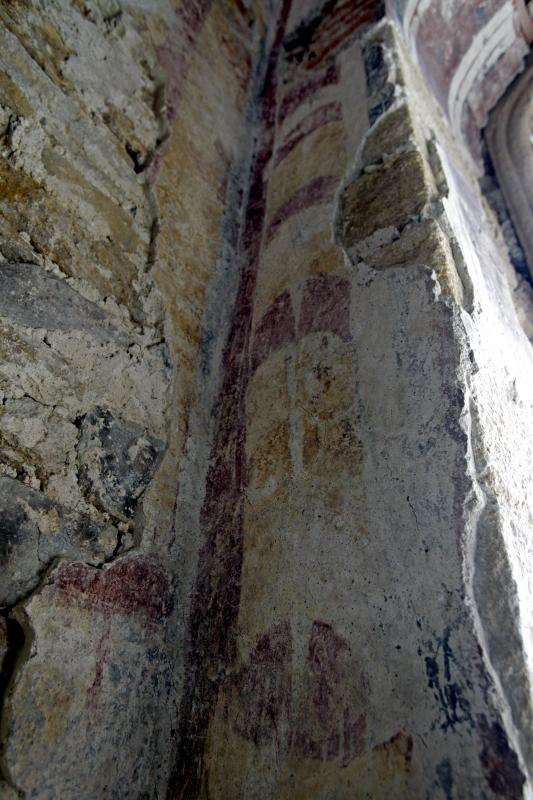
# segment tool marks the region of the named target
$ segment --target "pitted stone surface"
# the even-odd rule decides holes
[[[79,478],[82,489],[94,504],[110,514],[121,519],[127,519],[133,517],[138,500],[153,477],[158,460],[164,449],[164,442],[148,435],[142,427],[113,416],[108,409],[96,408],[83,417],[80,427],[81,434],[77,447],[79,466]]]
[[[0,506],[2,510],[0,538],[0,559],[3,567],[0,579],[0,605],[10,607],[36,587],[42,574],[55,558],[65,557],[73,559],[81,558],[89,563],[99,563],[110,557],[117,546],[117,531],[111,524],[100,528],[89,516],[72,512],[52,502],[44,495],[11,478],[3,477],[0,481]]]
[[[474,25],[471,2],[451,3],[465,24],[457,28],[441,2],[407,3],[419,31],[410,44],[431,64],[429,89],[378,1],[157,0],[26,0],[0,6],[0,388],[0,517],[3,522],[5,616],[0,617],[0,659],[3,652],[0,795],[51,800],[109,798],[245,800],[526,799],[531,765],[531,447],[531,348],[516,318],[503,250],[474,181],[475,167],[435,102],[445,107],[454,71],[469,52],[468,43],[507,2],[486,2]],[[447,33],[445,58],[432,64],[433,20],[440,18]],[[486,95],[460,119],[462,131],[483,117]],[[471,93],[456,79],[451,123]],[[511,74],[513,47],[490,75]]]
[[[66,281],[44,271],[36,265],[20,263],[12,264],[0,264],[0,279],[3,289],[0,301],[0,316],[19,326],[54,331],[79,331],[87,334],[98,341],[116,340],[122,344],[127,344],[127,338],[124,332],[114,327],[108,316],[101,307],[85,298],[75,291]]]
[[[385,166],[363,173],[357,182],[348,187],[344,196],[342,213],[347,222],[344,236],[349,247],[357,237],[363,239],[373,234],[378,230],[393,227],[402,228],[421,213],[430,197],[422,157],[415,151],[409,151],[391,158],[390,163]]]
[[[0,279],[1,283],[0,472],[7,488],[2,497],[3,518],[16,545],[2,565],[11,624],[20,626],[21,638],[8,642],[8,668],[2,684],[2,797],[25,793],[41,797],[164,797],[171,768],[182,660],[183,610],[174,600],[187,562],[183,529],[176,526],[176,493],[191,413],[198,404],[209,417],[209,392],[218,379],[220,348],[237,271],[231,242],[253,147],[245,125],[247,94],[257,39],[266,22],[264,9],[231,2],[158,3],[41,0],[1,7],[0,110]],[[207,437],[208,420],[197,418],[196,440]],[[205,382],[199,388],[196,369],[201,362]]]

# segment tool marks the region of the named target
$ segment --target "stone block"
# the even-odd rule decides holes
[[[401,149],[412,148],[415,137],[415,127],[411,112],[408,105],[404,104],[381,117],[371,130],[364,145],[361,157],[361,167],[365,168],[369,165],[378,163]]]
[[[349,246],[373,234],[378,230],[390,227],[401,228],[421,213],[429,200],[431,189],[423,157],[419,152],[412,150],[398,154],[385,168],[362,174],[346,188],[342,200],[341,217],[341,228],[345,242]]]
[[[432,218],[419,223],[415,222],[409,224],[403,229],[398,238],[383,246],[376,249],[365,257],[366,263],[376,269],[386,269],[399,267],[420,266],[428,266],[435,270],[444,293],[455,298],[461,304],[463,300],[463,288],[448,241],[438,224]]]
[[[86,515],[65,508],[49,499],[41,492],[35,490],[12,478],[0,477],[0,557],[2,564],[0,575],[0,605],[12,605],[34,588],[49,564],[56,558],[80,558],[92,564],[98,564],[112,555],[117,543],[117,530],[111,525],[98,525]]]
[[[78,331],[88,334],[93,338],[103,342],[113,339],[123,344],[127,344],[128,338],[110,322],[107,314],[101,307],[82,296],[64,280],[33,264],[21,263],[6,263],[0,265],[0,279],[2,286],[0,297],[0,315],[19,325],[31,328],[64,331]]]
[[[164,442],[147,433],[143,427],[115,416],[109,409],[95,408],[83,417],[81,424],[81,433],[78,445],[79,475],[80,484],[87,497],[100,509],[122,520],[133,518],[139,498],[153,477],[159,458],[164,449]]]

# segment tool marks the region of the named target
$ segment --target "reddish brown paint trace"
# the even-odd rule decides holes
[[[169,616],[173,607],[173,598],[167,573],[161,564],[154,556],[136,556],[118,562],[108,569],[99,569],[80,563],[73,563],[60,566],[55,575],[54,587],[58,590],[58,600],[66,604],[75,604],[82,608],[97,612],[106,616],[120,614],[140,617],[152,622],[156,622]]]
[[[318,27],[317,31],[311,42],[309,56],[305,66],[310,69],[319,64],[353,33],[365,23],[374,22],[383,12],[383,2],[379,0],[346,0],[346,2],[335,6],[333,13],[324,18],[324,23]]]
[[[266,240],[268,242],[272,241],[279,231],[282,225],[293,216],[302,211],[315,206],[327,203],[333,198],[338,182],[337,178],[330,176],[322,176],[313,180],[296,191],[275,213],[267,229]]]
[[[320,107],[305,117],[289,134],[286,140],[277,152],[275,161],[276,165],[285,159],[287,155],[293,151],[296,146],[312,133],[326,124],[336,121],[342,121],[342,110],[340,102],[333,101]]]
[[[95,668],[95,676],[93,682],[87,691],[87,697],[88,705],[91,709],[95,707],[101,690],[104,668],[108,658],[109,653],[109,649],[108,645],[110,633],[110,619],[108,618],[104,626],[104,630],[99,639],[96,647]]]
[[[429,3],[420,16],[420,25],[417,32],[416,47],[423,71],[444,111],[449,114],[449,95],[450,87],[464,57],[472,43],[502,5],[501,0],[487,0],[476,7],[476,13],[472,14],[469,6],[460,0],[449,0],[449,9],[436,2]],[[496,61],[484,75],[482,81],[477,79],[475,92],[464,105],[464,116],[462,126],[472,153],[476,159],[481,160],[480,131],[485,125],[490,111],[523,67],[521,48],[511,45]],[[516,27],[516,42],[520,42],[522,34]]]
[[[361,711],[354,713],[345,695],[348,686],[355,686],[362,701],[366,700],[367,691],[366,680],[346,640],[335,632],[332,626],[322,621],[315,621],[312,627],[308,648],[305,673],[302,680],[304,695],[292,727],[289,750],[311,759],[332,760],[341,756],[345,764],[365,750],[366,713]]]
[[[213,0],[189,0],[179,5],[177,13],[177,29],[170,31],[165,41],[157,51],[158,60],[164,71],[166,82],[166,93],[165,97],[166,115],[169,122],[174,120],[182,93],[188,70],[195,48],[195,44],[213,4]]]
[[[272,353],[294,340],[295,336],[295,323],[290,294],[287,289],[275,299],[263,316],[256,327],[253,344],[252,355],[252,369],[254,370]]]
[[[386,752],[395,749],[402,753],[407,766],[411,763],[413,754],[413,741],[412,736],[403,731],[399,731],[389,739],[374,746],[372,749],[373,753]]]
[[[337,84],[339,80],[339,69],[335,64],[331,64],[322,74],[310,80],[304,81],[293,87],[286,93],[280,106],[279,121],[282,122],[310,97],[315,95],[322,88],[332,85]]]
[[[448,4],[444,7],[440,4],[432,2],[427,7],[421,17],[416,39],[417,51],[424,73],[443,108],[447,110],[448,93],[451,82],[463,57],[474,38],[490,20],[495,12],[501,5],[501,0],[489,0],[479,5],[476,14],[471,14],[469,6],[461,0],[448,0]]]
[[[290,712],[291,688],[290,666],[291,662],[292,640],[288,623],[284,622],[274,625],[260,638],[250,656],[249,662],[243,666],[225,682],[223,689],[223,716],[232,729],[258,746],[274,741],[278,749],[282,746],[279,737]]]
[[[185,668],[185,686],[180,707],[175,760],[166,798],[193,800],[201,794],[205,781],[204,752],[209,723],[227,684],[224,676],[235,669],[237,622],[240,599],[243,550],[243,502],[247,478],[245,450],[245,397],[253,366],[294,333],[288,296],[279,299],[260,322],[252,348],[253,303],[265,221],[268,175],[275,145],[277,77],[279,57],[291,0],[281,0],[275,36],[269,56],[261,98],[262,130],[252,171],[240,251],[245,255],[227,343],[223,356],[224,380],[215,410],[217,422],[200,521],[205,543],[199,555],[198,570],[192,594]],[[244,713],[238,723],[254,740],[266,735],[267,719],[283,718],[290,679],[285,666],[289,645],[286,629],[273,627],[258,643],[246,671],[241,673],[239,689],[249,705],[255,703],[255,720],[244,721]],[[268,236],[272,238],[286,219],[301,210],[331,200],[337,185],[337,178],[323,176],[303,187],[277,212],[268,229]],[[290,114],[317,86],[338,81],[335,67],[329,69],[313,84],[308,81],[285,96],[281,116]],[[343,706],[335,717],[337,726],[345,725],[346,739],[353,753],[359,750],[364,721],[346,714]],[[319,315],[325,326],[331,314],[323,299]],[[279,335],[272,330],[277,320],[282,330]],[[328,753],[335,750],[335,742],[325,746]],[[320,736],[327,741],[333,735],[329,732]],[[264,679],[271,674],[273,685]]]
[[[345,341],[350,341],[351,337],[350,328],[350,305],[351,299],[350,284],[348,280],[334,274],[320,274],[307,280],[304,290],[301,307],[299,325],[299,335],[303,336],[313,332],[328,332],[336,334]]]
[[[279,756],[293,754],[313,760],[334,760],[340,758],[346,764],[365,751],[365,738],[366,714],[360,707],[365,703],[368,692],[365,678],[345,639],[337,634],[330,624],[319,621],[313,622],[304,670],[298,681],[300,691],[294,695],[291,670],[292,658],[292,639],[289,623],[285,621],[274,625],[258,639],[248,661],[226,679],[222,688],[222,712],[225,720],[231,729],[258,746],[273,744]],[[358,710],[351,709],[347,691],[354,694],[354,687],[359,696]]]
[[[330,56],[359,28],[366,23],[374,22],[384,14],[384,2],[380,0],[346,0],[342,3],[338,3],[333,0],[325,3],[321,13],[302,23],[295,31],[287,48],[287,57],[290,62],[299,64],[306,70],[314,69]]]
[[[234,659],[236,624],[239,604],[243,549],[243,495],[246,482],[245,429],[245,395],[251,372],[250,346],[254,297],[266,207],[267,185],[267,169],[273,154],[276,114],[276,90],[278,57],[291,0],[282,0],[274,41],[270,52],[263,86],[261,112],[262,132],[252,172],[242,240],[245,259],[231,321],[229,337],[223,356],[224,378],[216,410],[218,422],[212,450],[212,460],[206,481],[206,493],[200,521],[206,540],[199,556],[198,571],[192,597],[187,648],[185,686],[179,713],[179,728],[175,764],[170,776],[167,797],[193,800],[200,795],[203,778],[204,751],[210,716],[215,709],[226,666]]]
[[[157,58],[165,77],[165,112],[168,123],[172,123],[177,114],[178,107],[182,97],[191,61],[194,54],[196,42],[204,25],[213,4],[213,0],[188,0],[179,4],[176,14],[176,26],[170,30],[163,44],[156,49]],[[158,172],[162,155],[161,146],[156,151],[149,168],[150,179],[154,180]]]

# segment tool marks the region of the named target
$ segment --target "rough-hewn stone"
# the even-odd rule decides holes
[[[103,342],[114,339],[123,344],[128,343],[125,333],[114,327],[109,317],[101,307],[79,294],[65,281],[52,274],[47,273],[35,265],[19,263],[14,264],[6,263],[0,265],[0,277],[4,291],[0,303],[0,316],[22,327],[55,331],[79,331]]]
[[[231,2],[194,4],[176,10],[169,1],[150,5],[95,1],[16,4],[1,8],[3,47],[0,94],[2,208],[0,216],[2,291],[1,448],[3,481],[17,490],[3,495],[6,527],[15,513],[13,536],[25,545],[21,569],[28,580],[2,601],[11,604],[38,582],[37,593],[9,613],[21,620],[32,657],[16,643],[4,684],[3,773],[14,787],[45,796],[166,793],[179,670],[160,621],[173,613],[174,602],[160,602],[161,587],[175,567],[161,567],[157,553],[170,547],[172,564],[180,563],[174,524],[176,489],[190,410],[197,394],[196,371],[201,352],[207,289],[218,269],[223,276],[228,255],[217,261],[224,241],[224,210],[228,184],[236,195],[241,181],[236,167],[250,67],[249,23],[262,27],[262,8],[247,10]],[[130,703],[139,709],[139,720],[161,717],[162,732],[147,738],[140,727],[136,775],[125,777],[131,757]],[[70,560],[83,559],[76,573],[77,591],[64,594]],[[101,681],[106,699],[98,713],[91,699],[91,686]],[[49,599],[55,586],[64,602],[34,605],[41,591]],[[50,703],[65,722],[50,728],[45,716]],[[105,569],[134,547],[137,560]],[[118,622],[108,630],[106,614],[120,607]],[[131,692],[131,702],[123,695],[107,702],[121,684]],[[72,688],[71,716],[60,700]],[[195,109],[199,83],[203,88],[203,111]],[[102,658],[92,674],[91,649]],[[83,541],[81,520],[94,539]],[[95,722],[87,736],[86,712]],[[174,426],[170,429],[168,411],[172,401]],[[59,517],[55,526],[45,524],[49,516]],[[111,752],[124,752],[120,766]],[[219,315],[220,334],[224,329],[224,309]],[[6,565],[5,580],[17,574]],[[103,594],[103,606],[90,598]],[[180,629],[174,618],[167,631]],[[231,275],[223,277],[231,293]],[[108,771],[110,757],[118,769]],[[136,636],[145,643],[135,650]]]
[[[113,416],[108,409],[96,408],[84,416],[80,424],[80,438],[77,446],[79,469],[79,477],[81,488],[94,504],[110,514],[124,520],[133,516],[139,498],[153,477],[158,459],[164,448],[164,442],[148,435],[142,427]]]
[[[44,495],[11,478],[0,478],[0,500],[2,509],[1,556],[4,567],[0,584],[0,602],[4,605],[12,605],[36,586],[42,573],[53,559],[61,557],[74,559],[80,558],[89,563],[99,563],[111,556],[118,543],[116,529],[110,525],[100,530],[88,516],[74,514],[53,503]]]
[[[439,1],[387,3],[412,39],[406,44],[378,1],[157,0],[25,0],[0,6],[0,393],[0,497],[2,713],[1,796],[42,798],[262,798],[527,798],[532,760],[531,639],[531,348],[515,313],[511,267],[489,211],[476,185],[471,149],[492,91],[473,102],[484,75],[511,76],[524,47],[514,34],[500,60],[474,69],[474,81],[453,78],[468,54],[487,53],[479,38],[507,2],[452,4],[464,25],[457,25]],[[416,52],[430,86],[411,57]]]
[[[429,188],[426,179],[423,160],[420,154],[413,150],[392,157],[388,165],[362,174],[359,179],[347,188],[344,196],[342,213],[347,225],[344,234],[348,247],[357,238],[365,239],[381,229],[392,228],[401,229],[422,212],[430,197]]]

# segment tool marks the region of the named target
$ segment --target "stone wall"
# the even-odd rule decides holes
[[[175,724],[183,610],[178,601],[182,538],[174,523],[178,482],[189,417],[198,395],[198,376],[210,372],[209,338],[202,318],[211,303],[210,325],[223,331],[226,299],[232,293],[231,230],[240,192],[248,85],[264,10],[232,3],[102,2],[20,2],[2,5],[2,187],[0,224],[2,293],[2,553],[2,602],[6,610],[2,766],[5,781],[24,794],[45,797],[165,796]]]
[[[531,349],[512,298],[515,279],[498,225],[477,186],[476,138],[462,106],[451,115],[434,69],[419,54],[433,39],[420,33],[415,45],[428,85],[398,24],[410,14],[426,27],[445,4],[396,4],[388,21],[380,1],[100,0],[22,0],[1,5],[0,320],[3,332],[1,432],[2,576],[2,797],[75,798],[427,798],[526,798],[532,765],[531,632]],[[451,76],[474,33],[466,2],[467,26],[446,28]],[[512,44],[518,70],[526,46]]]

